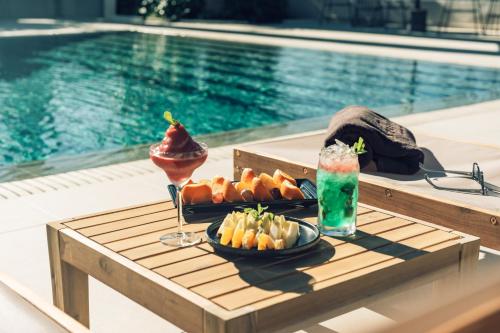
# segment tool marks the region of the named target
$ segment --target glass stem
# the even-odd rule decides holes
[[[182,189],[181,187],[177,187],[177,211],[178,229],[178,233],[182,233],[183,226],[182,209],[182,195],[181,191]]]

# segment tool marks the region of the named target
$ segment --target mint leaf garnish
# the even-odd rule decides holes
[[[172,115],[171,112],[167,111],[164,112],[164,117],[171,125],[176,126],[179,124],[179,121],[175,120]]]
[[[359,137],[358,141],[354,143],[352,149],[353,147],[354,152],[359,155],[365,153],[366,153],[364,139],[361,137]]]
[[[260,218],[263,214],[263,212],[269,207],[262,207],[260,203],[258,203],[257,209],[249,208],[244,208],[243,212],[252,215],[253,215],[256,220]]]
[[[258,203],[257,212],[258,210],[258,215],[261,216],[264,211],[268,209],[268,206],[264,207],[262,207],[260,203]]]

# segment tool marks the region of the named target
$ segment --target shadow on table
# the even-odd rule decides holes
[[[228,258],[228,260],[233,259],[234,264],[238,268],[240,277],[249,284],[267,290],[278,290],[284,292],[295,291],[293,292],[305,293],[312,290],[312,285],[315,281],[313,277],[299,269],[321,264],[326,262],[334,256],[335,250],[333,246],[322,239],[317,246],[309,252],[288,257],[276,258],[247,258],[235,260],[237,258]]]
[[[405,260],[409,260],[429,252],[409,246],[375,235],[364,232],[358,229],[354,235],[349,237],[334,237],[336,238],[362,247],[370,251],[379,253],[390,256],[394,258],[399,258]]]

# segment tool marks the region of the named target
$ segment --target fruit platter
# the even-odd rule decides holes
[[[241,211],[235,211],[228,213],[222,221],[218,221],[210,225],[207,230],[207,241],[217,251],[238,255],[264,257],[273,257],[290,255],[304,251],[316,245],[320,239],[320,234],[317,227],[305,221],[291,217],[265,212],[267,208],[258,204],[257,209],[248,208]]]
[[[299,207],[308,207],[317,204],[316,186],[307,179],[295,179],[277,168],[272,176],[266,173],[261,173],[257,176],[251,168],[244,168],[240,181],[233,181],[217,175],[211,179],[202,179],[196,182],[191,181],[182,188],[183,213],[224,212],[230,212],[234,210],[246,208],[256,208],[258,203],[273,209]],[[177,189],[169,184],[169,192],[175,204],[177,201]]]

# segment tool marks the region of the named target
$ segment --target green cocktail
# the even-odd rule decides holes
[[[317,182],[318,204],[319,209],[318,224],[320,231],[324,234],[332,236],[346,236],[354,234],[356,230],[356,212],[358,197],[358,187],[359,165],[357,155],[349,146],[337,141],[337,144],[322,149],[317,173]]]

